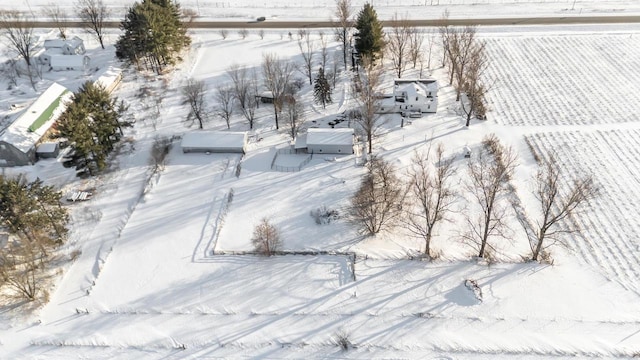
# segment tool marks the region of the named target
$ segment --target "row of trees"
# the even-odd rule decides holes
[[[9,232],[9,242],[0,253],[0,279],[22,296],[30,300],[35,300],[38,292],[39,273],[46,263],[51,248],[64,242],[67,237],[67,232],[68,215],[66,209],[60,205],[61,193],[50,186],[45,186],[41,180],[37,179],[29,183],[22,175],[15,178],[0,177],[0,218],[2,225]]]
[[[443,66],[447,66],[449,74],[449,83],[453,85],[456,91],[456,101],[460,101],[463,93],[466,99],[462,99],[461,106],[466,116],[466,126],[469,126],[472,117],[484,118],[486,111],[485,97],[489,87],[483,80],[483,76],[488,66],[488,60],[485,43],[476,36],[477,26],[455,27],[444,25],[439,27],[442,42],[443,54]],[[448,17],[448,13],[444,12],[444,21]]]
[[[116,144],[121,138],[123,134],[123,128],[132,125],[125,121],[121,121],[121,115],[126,109],[122,103],[118,104],[117,99],[113,98],[105,88],[89,81],[82,85],[56,123],[57,137],[66,139],[72,150],[73,157],[76,161],[77,169],[82,172],[86,171],[90,176],[105,168],[108,155],[114,150]]]
[[[183,103],[189,106],[187,121],[197,124],[200,129],[204,128],[204,123],[213,115],[225,120],[228,129],[233,114],[239,111],[247,121],[250,129],[253,129],[256,115],[256,111],[259,105],[259,91],[261,87],[267,90],[273,102],[275,125],[276,129],[280,129],[282,119],[290,137],[295,138],[302,122],[304,109],[302,103],[297,97],[297,93],[302,85],[294,82],[295,64],[280,58],[271,52],[263,55],[263,62],[261,68],[262,81],[259,80],[258,71],[235,64],[229,67],[226,72],[230,83],[216,87],[213,91],[213,98],[217,105],[213,107],[209,106],[206,95],[207,91],[206,85],[202,80],[188,79],[186,84],[182,91]],[[332,89],[321,66],[312,81],[314,85],[314,100],[323,107],[332,102]]]
[[[423,240],[425,256],[432,256],[431,245],[435,230],[443,221],[451,220],[454,205],[462,194],[455,190],[453,158],[445,158],[443,145],[439,145],[433,155],[430,150],[425,153],[416,152],[406,175],[407,181],[402,181],[391,164],[375,156],[367,164],[367,172],[359,188],[352,198],[349,212],[353,221],[368,235],[374,235],[382,230],[401,225],[413,235]],[[502,145],[494,135],[484,138],[482,148],[475,157],[471,158],[467,167],[468,181],[463,185],[472,206],[463,214],[468,229],[460,234],[466,242],[475,246],[479,257],[485,257],[489,249],[493,249],[491,239],[505,236],[507,213],[514,195],[510,181],[517,165],[517,158],[512,148]],[[564,220],[574,215],[582,205],[597,195],[598,191],[591,176],[584,176],[576,179],[569,184],[563,183],[562,171],[554,156],[541,162],[533,181],[534,185],[533,194],[537,201],[537,209],[532,209],[532,215],[520,214],[518,218],[524,229],[531,248],[531,259],[536,262],[546,248],[562,240],[562,235],[580,230]]]

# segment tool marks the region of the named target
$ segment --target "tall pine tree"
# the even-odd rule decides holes
[[[378,19],[377,14],[372,5],[368,3],[366,3],[361,11],[359,12],[355,26],[357,31],[355,35],[355,47],[359,54],[360,58],[367,57],[374,61],[379,57],[385,46],[383,29],[382,25]]]
[[[112,98],[105,88],[92,82],[85,82],[74,96],[73,100],[68,106],[57,122],[58,137],[67,139],[74,152],[76,158],[81,160],[77,170],[86,169],[91,176],[98,171],[103,169],[106,165],[106,159],[122,136],[122,127],[131,125],[119,120],[120,116],[116,100]]]
[[[326,108],[326,104],[332,102],[331,95],[331,88],[328,81],[325,76],[324,69],[320,67],[317,75],[314,81],[314,98],[316,103],[323,105],[323,108]]]
[[[160,74],[165,66],[174,64],[179,58],[178,53],[190,45],[191,41],[186,32],[186,25],[181,21],[180,5],[170,0],[144,0],[140,3],[135,3],[129,10],[120,26],[124,33],[116,44],[116,54],[119,59],[128,61],[138,66],[143,66]]]

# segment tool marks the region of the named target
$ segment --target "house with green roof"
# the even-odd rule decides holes
[[[32,103],[32,105],[28,108],[10,125],[0,133],[0,167],[21,166],[33,164],[36,160],[36,146],[66,108],[66,104],[74,94],[59,83],[54,83]]]

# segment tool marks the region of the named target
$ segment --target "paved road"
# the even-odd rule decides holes
[[[640,16],[578,16],[574,17],[521,17],[499,18],[469,19],[448,19],[446,23],[453,26],[476,25],[555,25],[578,24],[605,24],[628,23],[640,23]],[[191,24],[191,28],[208,29],[231,28],[263,28],[267,29],[280,28],[327,28],[332,27],[331,21],[272,21],[268,20],[263,22],[252,21],[248,22],[240,21],[196,21]],[[443,24],[443,20],[437,19],[429,20],[408,20],[409,23],[414,26],[439,26]],[[30,23],[36,28],[52,28],[57,26],[54,23],[46,21]],[[112,28],[116,28],[120,26],[120,22],[106,22],[105,27]],[[68,27],[82,27],[83,22],[68,22]],[[390,26],[389,22],[383,21],[383,25]]]

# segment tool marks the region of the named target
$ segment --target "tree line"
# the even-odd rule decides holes
[[[517,164],[517,157],[513,148],[501,144],[494,134],[483,138],[482,146],[475,155],[470,157],[466,169],[467,181],[462,184],[463,194],[458,190],[455,181],[456,170],[453,165],[454,158],[445,156],[444,148],[440,143],[433,154],[431,148],[425,152],[416,151],[407,172],[400,175],[393,165],[379,157],[373,156],[367,164],[367,171],[358,189],[351,199],[348,211],[350,220],[365,234],[371,235],[400,226],[424,242],[424,255],[429,258],[433,257],[432,240],[438,227],[445,221],[453,221],[455,203],[466,196],[468,205],[461,215],[467,229],[459,234],[462,239],[477,250],[478,257],[483,258],[495,252],[494,243],[495,238],[505,237],[508,226],[506,220],[509,209],[514,206],[514,189],[511,183]],[[569,183],[563,182],[563,170],[554,155],[540,160],[538,170],[532,180],[535,206],[529,213],[520,212],[517,216],[531,248],[530,259],[536,262],[547,255],[547,247],[564,242],[566,234],[581,231],[573,224],[565,220],[577,215],[584,205],[597,196],[598,190],[591,175],[580,176]]]

